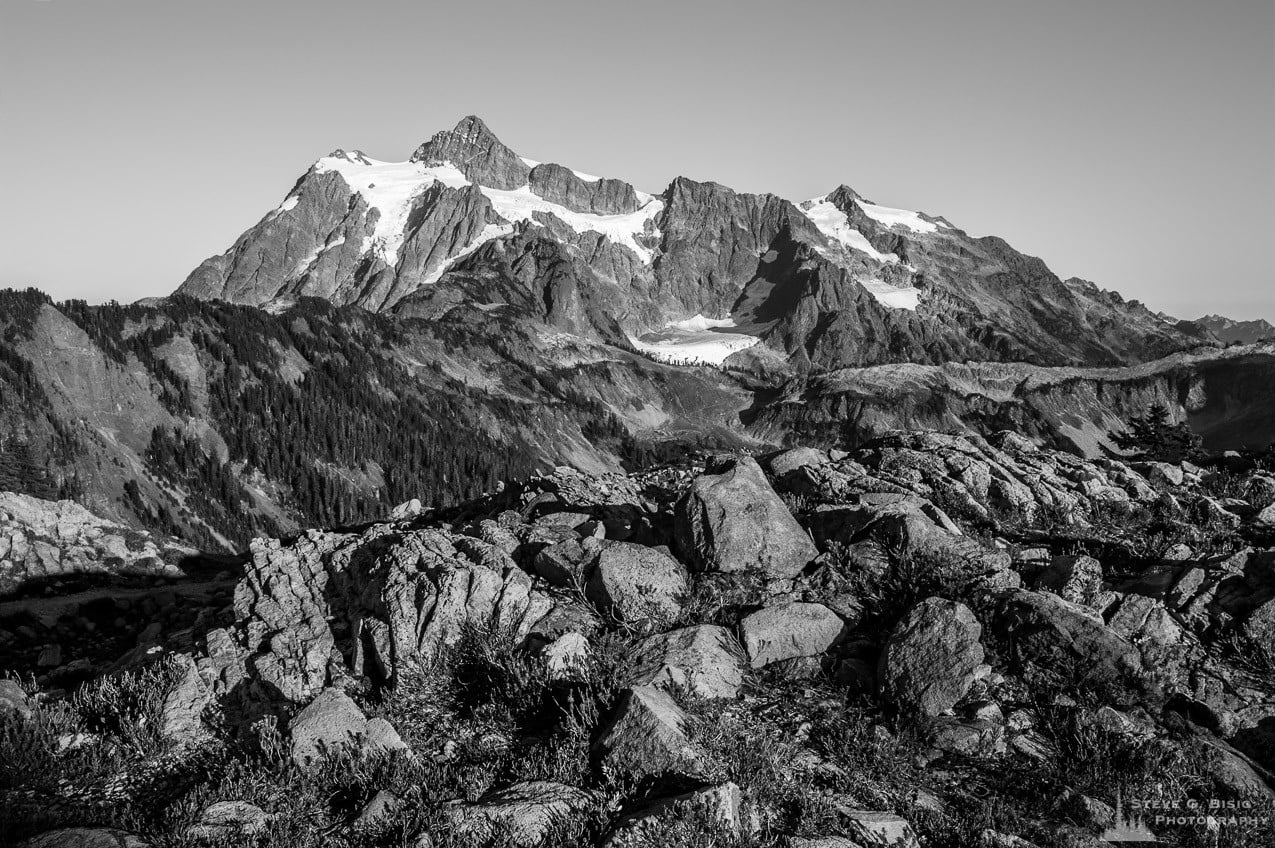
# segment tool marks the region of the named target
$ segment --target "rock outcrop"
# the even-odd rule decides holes
[[[0,597],[18,591],[26,584],[78,575],[183,576],[178,564],[182,558],[195,554],[193,550],[99,517],[73,501],[49,501],[10,492],[0,492]]]

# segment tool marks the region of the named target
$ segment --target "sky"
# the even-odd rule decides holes
[[[1275,275],[1265,257],[1275,222],[1275,4],[1268,0],[1068,0],[759,1],[728,0],[409,2],[405,0],[0,0],[0,286],[37,286],[59,299],[128,300],[169,293],[206,257],[219,253],[282,199],[308,164],[336,148],[360,149],[373,158],[403,161],[420,142],[468,114],[479,114],[503,141],[522,155],[628,181],[656,193],[678,175],[799,200],[822,195],[844,182],[875,202],[940,214],[974,235],[997,234],[1023,252],[1042,257],[1060,277],[1080,276],[1183,318],[1214,312],[1275,320]]]

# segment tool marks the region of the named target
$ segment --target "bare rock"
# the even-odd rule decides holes
[[[1035,588],[1050,591],[1073,603],[1092,605],[1102,591],[1103,573],[1101,563],[1089,556],[1059,556],[1053,558],[1049,566],[1036,580]]]
[[[686,715],[668,694],[654,686],[639,686],[628,689],[620,696],[612,719],[600,733],[593,747],[606,767],[639,779],[648,776],[658,777],[666,775],[697,776],[703,772],[704,756],[689,740],[685,732]]]
[[[791,602],[761,609],[744,617],[740,623],[741,639],[753,668],[760,668],[775,662],[797,658],[817,656],[825,652],[841,638],[846,628],[845,622],[834,612],[819,603]]]
[[[730,632],[723,627],[712,625],[697,625],[647,637],[630,654],[629,685],[684,689],[702,698],[735,698],[743,682],[743,651]]]
[[[663,623],[676,618],[689,588],[687,571],[679,562],[657,550],[632,543],[615,542],[604,545],[599,554],[585,589],[587,597],[602,611],[630,624],[646,622]]]
[[[743,795],[735,783],[726,783],[657,801],[620,819],[604,844],[608,848],[654,848],[668,844],[667,833],[683,822],[693,822],[692,827],[711,827],[713,833],[733,842],[747,836],[753,829],[743,810]]]
[[[531,848],[544,844],[546,840],[590,808],[595,802],[590,792],[568,785],[547,781],[528,781],[484,794],[476,803],[457,808],[452,814],[459,835],[488,842],[507,840],[510,844]]]
[[[855,838],[867,846],[889,846],[889,848],[920,848],[920,843],[909,822],[905,819],[893,813],[859,810],[839,809],[840,814],[846,819],[849,829]]]
[[[187,838],[198,841],[219,842],[230,840],[239,840],[259,834],[269,826],[269,817],[265,811],[255,805],[242,801],[223,801],[214,803],[204,808],[196,823],[186,829],[185,834]]]
[[[818,553],[810,539],[772,488],[755,460],[743,456],[697,478],[676,508],[676,532],[679,549],[693,566],[701,570],[731,572],[759,572],[771,578],[789,579],[799,573]]]
[[[210,702],[213,693],[203,680],[195,660],[188,654],[178,654],[172,661],[178,665],[178,678],[166,696],[160,712],[160,733],[166,739],[180,745],[190,745],[205,737],[208,732],[202,720],[203,712]]]
[[[0,680],[0,714],[7,713],[14,713],[24,718],[28,717],[31,713],[29,700],[24,690],[16,680],[5,678]]]
[[[883,694],[904,710],[930,716],[936,716],[950,710],[970,689],[985,655],[980,640],[982,629],[971,610],[962,604],[939,598],[929,598],[912,608],[896,626],[887,641],[881,657],[878,674]]]
[[[288,726],[292,746],[291,751],[293,760],[300,765],[311,764],[344,748],[353,746],[365,753],[381,750],[401,750],[407,748],[392,726],[383,719],[375,718],[369,721],[352,699],[339,689],[330,688],[325,690],[306,707],[293,717]]]
[[[37,836],[22,844],[22,848],[148,848],[149,843],[134,834],[112,828],[82,828],[76,827],[48,831]]]

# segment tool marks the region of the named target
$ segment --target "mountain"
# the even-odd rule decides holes
[[[845,185],[801,204],[679,177],[657,196],[623,183],[520,157],[501,142],[479,118],[470,116],[424,143],[405,162],[384,162],[341,149],[315,162],[282,201],[224,253],[204,261],[178,289],[183,295],[260,306],[311,296],[384,313],[437,316],[451,309],[513,310],[593,341],[632,346],[669,359],[763,364],[797,374],[892,362],[1020,361],[1043,365],[1118,365],[1146,361],[1212,340],[1205,332],[1183,328],[1082,280],[1060,280],[1040,260],[1020,254],[998,237],[973,238],[945,219],[872,203]]]
[[[1220,315],[1209,315],[1198,319],[1195,323],[1202,326],[1224,343],[1250,344],[1258,341],[1275,339],[1275,326],[1263,319],[1258,319],[1237,321]]]
[[[197,267],[174,296],[126,306],[55,303],[37,291],[0,291],[0,489],[79,503],[99,517],[210,551],[241,551],[250,538],[367,522],[412,499],[439,506],[497,490],[503,481],[567,465],[592,473],[632,470],[720,450],[757,451],[795,444],[848,449],[900,428],[987,433],[1012,428],[1043,445],[1096,457],[1112,448],[1106,434],[1157,403],[1201,432],[1209,449],[1264,447],[1275,438],[1275,412],[1263,389],[1275,375],[1272,345],[1222,348],[1206,328],[1161,317],[1081,279],[1060,280],[1039,260],[1017,253],[999,238],[972,238],[943,218],[881,206],[844,187],[800,204],[679,177],[661,194],[516,156],[475,117],[426,141],[402,164],[339,151],[312,166],[282,202],[224,253]]]

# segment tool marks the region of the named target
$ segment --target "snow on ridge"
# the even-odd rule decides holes
[[[452,164],[427,165],[420,162],[388,162],[371,159],[357,150],[351,153],[339,152],[316,161],[313,171],[338,173],[379,215],[370,243],[390,266],[395,263],[404,240],[407,220],[415,197],[428,186],[438,182],[455,189],[471,185],[470,180]],[[663,203],[651,195],[636,191],[641,206],[636,212],[617,215],[602,215],[579,213],[541,198],[525,186],[508,191],[479,186],[498,214],[512,224],[523,220],[536,225],[535,213],[550,213],[577,232],[595,231],[612,241],[632,249],[645,264],[654,259],[654,252],[638,243],[637,237],[647,231],[646,222],[655,218],[663,210]],[[505,224],[502,229],[489,226],[464,250],[470,252],[484,242],[508,234],[513,228]],[[297,206],[297,195],[289,195],[276,211],[287,211]],[[539,163],[523,157],[524,162],[533,167]],[[581,179],[600,179],[580,174]]]
[[[502,190],[480,187],[500,216],[511,222],[524,221],[536,223],[534,216],[537,212],[552,214],[576,232],[596,231],[615,243],[628,247],[645,263],[650,263],[654,256],[653,251],[636,242],[636,237],[646,232],[646,222],[655,218],[663,210],[663,202],[651,198],[635,212],[615,215],[604,215],[576,212],[537,196],[527,185],[515,190]]]
[[[692,318],[671,322],[661,331],[648,333],[637,339],[630,336],[629,340],[633,347],[657,360],[673,364],[693,363],[720,366],[732,354],[752,347],[760,342],[759,338],[747,334],[720,332],[716,330],[737,326],[732,318],[712,319],[697,315]]]
[[[572,169],[572,173],[578,178],[586,182],[597,182],[601,180],[601,177],[585,173]]]
[[[436,283],[450,267],[460,260],[474,252],[485,243],[505,236],[513,232],[513,226],[509,224],[487,224],[481,232],[459,252],[443,261],[421,281],[420,286],[427,286]]]
[[[935,223],[925,220],[917,212],[874,204],[860,199],[855,201],[867,216],[888,227],[902,226],[919,233],[935,233],[939,228]]]
[[[415,196],[428,186],[437,182],[457,189],[469,184],[468,179],[454,166],[448,163],[430,166],[420,162],[385,162],[371,159],[356,151],[354,157],[330,156],[319,160],[314,167],[317,172],[333,171],[339,173],[348,185],[361,195],[369,207],[380,212],[372,237],[372,245],[379,250],[388,265],[394,265],[405,237],[406,222]]]
[[[899,261],[895,254],[884,254],[876,250],[861,232],[850,225],[846,214],[825,197],[802,202],[799,207],[823,234],[834,241],[854,250],[867,254],[878,261],[893,264]]]

